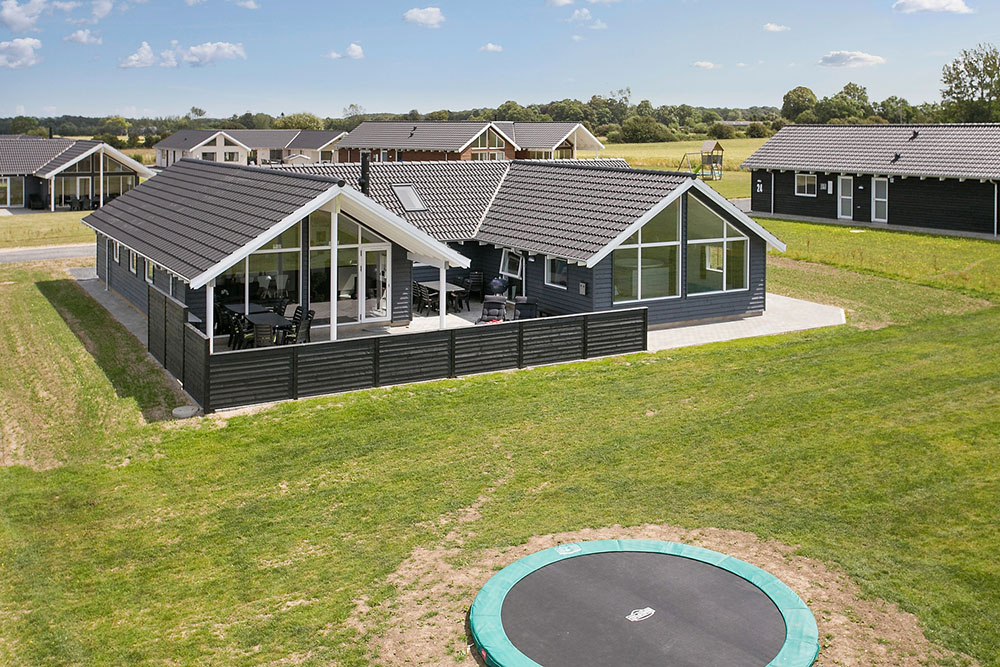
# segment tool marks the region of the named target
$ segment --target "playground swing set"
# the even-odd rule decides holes
[[[679,163],[679,171],[689,171],[704,180],[721,180],[723,176],[723,159],[724,149],[719,141],[707,140],[702,144],[700,152],[687,152]]]

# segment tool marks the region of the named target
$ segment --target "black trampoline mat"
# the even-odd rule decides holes
[[[769,597],[750,582],[722,568],[680,556],[647,552],[608,552],[578,556],[551,563],[524,577],[506,594],[500,613],[505,634],[519,651],[544,667],[567,667],[627,665],[636,667],[669,665],[673,667],[724,665],[728,667],[764,667],[778,654],[785,640],[785,624],[777,607]],[[632,622],[625,618],[632,610],[652,607],[656,612],[644,621]]]

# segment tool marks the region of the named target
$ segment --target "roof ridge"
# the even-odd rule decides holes
[[[913,127],[939,127],[943,128],[952,127],[996,127],[1000,128],[1000,122],[966,122],[962,123],[861,123],[839,124],[807,123],[797,123],[785,125],[782,129],[809,128],[823,127],[828,128],[890,128]]]
[[[45,168],[49,166],[52,162],[62,155],[71,148],[75,147],[77,143],[81,141],[81,140],[72,139],[68,145],[33,172],[33,174],[44,173]]]

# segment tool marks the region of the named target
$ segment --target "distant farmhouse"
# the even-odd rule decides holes
[[[154,145],[157,167],[165,168],[184,158],[190,158],[241,165],[254,164],[264,165],[277,164],[307,164],[336,161],[336,144],[348,133],[335,131],[283,129],[269,130],[183,130],[176,132]]]
[[[55,210],[62,207],[86,210],[98,208],[108,201],[134,188],[141,178],[149,178],[153,172],[111,146],[99,141],[12,135],[0,136],[0,208],[26,208]]]
[[[364,122],[339,143],[339,162],[360,162],[362,153],[369,153],[375,162],[541,159],[577,159],[579,151],[602,151],[604,145],[580,123],[560,122],[461,121],[457,122],[408,121],[404,122]]]
[[[998,235],[998,182],[1000,178],[1000,124],[917,124],[913,125],[787,125],[746,160],[742,166],[752,171],[751,207],[754,214],[827,219],[833,221],[876,223],[898,226]]]

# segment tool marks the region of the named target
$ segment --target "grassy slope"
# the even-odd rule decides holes
[[[823,272],[784,261],[772,285],[807,285],[817,298],[851,300],[859,323],[907,322],[875,331],[842,328],[341,396],[286,404],[259,415],[188,423],[172,428],[98,418],[109,410],[140,411],[101,388],[91,392],[98,410],[75,415],[56,400],[33,409],[84,434],[60,457],[68,465],[42,472],[19,467],[0,473],[0,662],[209,661],[252,664],[293,656],[310,663],[365,664],[366,657],[342,622],[360,594],[377,601],[393,592],[381,582],[414,547],[440,539],[436,517],[470,504],[496,482],[467,550],[518,542],[532,534],[617,523],[667,522],[737,528],[801,545],[804,553],[840,564],[871,594],[900,602],[924,621],[932,639],[1000,665],[1000,572],[994,549],[1000,538],[1000,442],[1000,349],[985,344],[1000,326],[1000,310],[929,288],[836,270]],[[3,276],[0,303],[25,299],[42,320],[35,337],[75,359],[86,374],[99,374],[31,285],[52,273],[20,267]],[[27,354],[41,365],[42,350],[23,351],[0,335],[0,354]],[[966,289],[958,275],[943,275],[941,287]],[[123,353],[142,354],[137,346],[120,341]]]
[[[80,223],[81,218],[88,212],[46,212],[42,213],[22,214],[0,217],[0,248],[86,243],[94,241],[94,232]]]
[[[686,152],[699,152],[703,141],[688,141],[634,144],[606,144],[607,148],[601,152],[601,157],[623,157],[633,166],[642,167],[664,167],[677,170],[680,161]],[[723,168],[728,171],[736,171],[746,158],[764,143],[767,139],[734,139],[720,141],[724,148]]]

